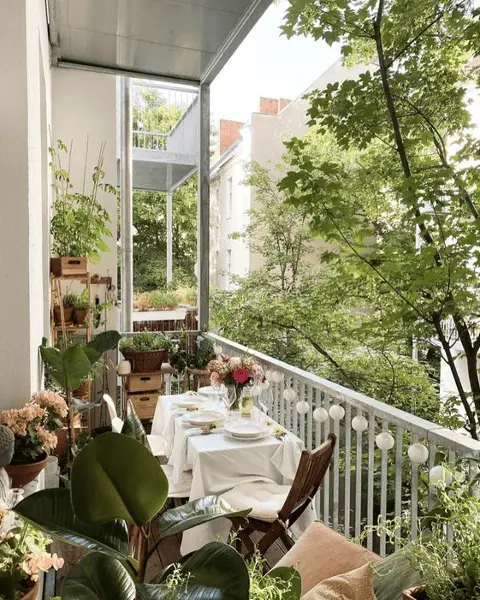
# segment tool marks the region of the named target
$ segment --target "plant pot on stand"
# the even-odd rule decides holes
[[[5,468],[9,476],[12,480],[12,488],[21,488],[30,483],[34,480],[47,465],[48,459],[47,455],[44,451],[37,461],[31,463],[21,464],[11,464],[6,466]]]
[[[403,592],[402,600],[428,600],[428,597],[423,587],[414,587],[416,588],[411,588]]]

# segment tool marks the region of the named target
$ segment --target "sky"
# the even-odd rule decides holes
[[[289,2],[283,1],[270,6],[224,68],[211,85],[211,103],[214,122],[218,123],[220,117],[245,122],[249,121],[252,112],[258,111],[260,96],[296,99],[315,79],[338,59],[340,54],[338,47],[330,47],[325,43],[302,37],[294,37],[289,40],[284,36],[280,36],[280,28]]]

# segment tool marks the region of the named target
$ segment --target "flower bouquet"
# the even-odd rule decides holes
[[[264,379],[264,374],[262,366],[251,357],[247,356],[239,357],[232,357],[220,356],[215,359],[210,361],[207,366],[207,370],[210,374],[211,385],[217,388],[223,384],[227,387],[230,396],[234,395],[234,399],[231,406],[232,410],[238,410],[241,395],[244,387],[250,384],[262,382]]]
[[[62,420],[66,417],[68,411],[66,403],[62,397],[52,392],[40,392],[29,402],[24,407],[17,409],[8,409],[0,412],[0,423],[7,426],[14,433],[14,453],[10,464],[6,469],[11,478],[13,487],[22,487],[32,481],[47,464],[47,452],[53,450],[57,444],[56,431],[63,426]]]
[[[41,532],[25,522],[13,520],[13,526],[6,531],[6,524],[10,520],[10,512],[0,508],[0,572],[2,573],[1,582],[2,589],[0,593],[2,597],[5,590],[14,591],[15,598],[25,600],[36,597],[40,572],[46,572],[53,568],[57,570],[63,567],[64,561],[55,554],[51,554],[45,551],[52,540],[45,537]]]

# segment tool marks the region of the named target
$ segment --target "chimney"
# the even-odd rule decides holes
[[[222,155],[232,144],[238,140],[241,136],[240,130],[244,125],[244,123],[235,121],[220,119],[220,155]]]
[[[260,100],[260,113],[270,115],[276,115],[288,105],[292,101],[285,99],[281,99],[261,97]]]

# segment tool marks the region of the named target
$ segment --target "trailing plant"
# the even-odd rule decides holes
[[[372,532],[386,536],[390,543],[396,543],[401,550],[396,551],[408,560],[411,572],[416,572],[429,600],[474,600],[480,598],[480,566],[478,560],[480,549],[480,499],[478,493],[478,478],[472,482],[459,473],[450,484],[443,482],[437,484],[434,508],[424,516],[419,518],[417,524],[418,530],[416,539],[408,540],[412,521],[410,513],[399,518],[383,522],[374,527],[365,529],[362,535],[362,539]],[[448,467],[444,467],[447,481],[452,478]]]
[[[105,175],[103,167],[105,143],[101,144],[98,159],[91,176],[91,189],[89,194],[85,192],[86,182],[84,178],[82,193],[73,191],[73,186],[70,170],[70,162],[72,151],[72,144],[69,149],[62,141],[58,140],[56,146],[49,149],[51,161],[50,166],[52,170],[53,208],[50,231],[53,237],[52,246],[52,251],[54,255],[59,257],[68,256],[78,257],[87,256],[92,263],[98,263],[102,253],[110,250],[103,238],[113,235],[107,225],[110,221],[109,213],[101,204],[98,199],[99,192],[118,196],[116,187],[103,182]]]
[[[125,351],[136,352],[145,352],[157,350],[169,350],[172,346],[172,341],[170,337],[162,333],[157,333],[146,331],[127,335],[122,337],[119,344],[119,348],[121,352]]]

